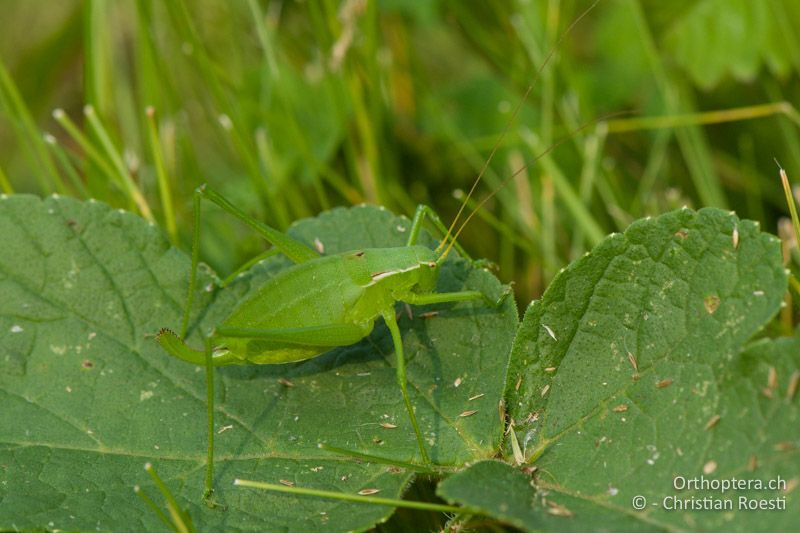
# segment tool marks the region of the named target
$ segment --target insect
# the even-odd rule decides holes
[[[330,256],[322,256],[318,245],[316,250],[249,216],[215,191],[205,186],[198,187],[194,195],[194,227],[190,281],[180,336],[167,329],[161,329],[156,339],[168,353],[187,362],[205,366],[207,383],[208,455],[204,495],[207,501],[213,492],[213,367],[238,364],[277,364],[301,361],[316,357],[336,347],[354,344],[370,334],[378,318],[382,318],[391,333],[396,357],[396,377],[415,436],[423,463],[431,464],[408,392],[403,340],[395,316],[395,302],[417,305],[482,300],[490,307],[498,308],[512,292],[509,285],[497,299],[478,291],[469,290],[441,293],[435,291],[441,267],[452,248],[468,258],[456,241],[462,230],[483,205],[513,178],[577,133],[597,121],[588,122],[556,142],[538,156],[508,177],[476,206],[455,231],[456,224],[507,132],[534,86],[532,82],[513,112],[505,130],[497,140],[450,227],[446,228],[432,208],[422,205],[417,208],[405,247],[354,250]],[[295,264],[268,281],[243,302],[205,338],[203,350],[193,349],[182,341],[187,329],[197,278],[200,209],[203,198],[210,201],[249,226]],[[442,233],[444,237],[435,251],[417,243],[426,218]],[[547,56],[537,72],[537,78],[557,49],[560,39]],[[597,4],[597,0],[567,28],[565,35]]]
[[[382,318],[392,337],[396,358],[396,378],[416,439],[422,460],[427,466],[431,463],[408,393],[403,341],[395,315],[395,302],[417,305],[481,300],[491,307],[499,307],[512,290],[508,286],[497,299],[475,290],[438,293],[435,289],[443,262],[454,247],[463,253],[452,234],[431,208],[420,204],[413,218],[406,245],[402,247],[361,249],[326,256],[285,234],[250,217],[214,190],[204,185],[195,190],[194,201],[195,228],[189,289],[180,336],[167,329],[160,330],[157,340],[169,354],[187,362],[206,366],[208,397],[208,459],[205,486],[205,498],[211,497],[213,482],[213,367],[246,364],[277,364],[301,361],[316,357],[336,347],[354,344],[370,334],[378,318]],[[183,342],[197,282],[200,208],[203,199],[210,201],[251,227],[294,263],[257,289],[205,338],[202,351],[192,348]],[[417,243],[426,219],[445,235],[436,251]]]

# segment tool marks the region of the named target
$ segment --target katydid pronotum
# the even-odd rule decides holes
[[[185,361],[206,367],[208,395],[208,462],[205,486],[205,497],[211,496],[213,482],[213,366],[244,364],[276,364],[300,361],[318,356],[336,347],[354,344],[370,334],[377,318],[382,317],[392,337],[396,358],[396,377],[424,465],[431,463],[408,392],[403,342],[395,314],[395,303],[399,301],[414,305],[480,300],[497,308],[512,290],[507,286],[498,299],[474,290],[440,293],[435,292],[440,267],[454,246],[465,256],[454,238],[448,241],[452,228],[448,230],[429,207],[420,205],[415,213],[405,247],[363,249],[325,256],[293,238],[250,217],[214,190],[203,185],[194,192],[195,227],[189,291],[180,336],[167,329],[162,329],[157,338],[162,347],[170,354]],[[256,290],[204,339],[204,350],[196,350],[183,343],[197,279],[200,211],[202,199],[209,200],[251,227],[294,263]],[[426,217],[445,237],[436,251],[416,243]]]

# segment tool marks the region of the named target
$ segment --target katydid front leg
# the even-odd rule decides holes
[[[402,339],[396,319],[393,307],[383,313],[384,320],[391,334],[394,346],[396,357],[396,375],[397,381],[401,389],[402,396],[411,421],[422,458],[426,465],[432,464],[425,448],[424,440],[412,405],[409,398],[407,388],[407,377],[403,344]]]
[[[426,465],[430,465],[431,463],[424,444],[424,439],[408,394],[407,385],[407,375],[403,343],[401,334],[396,319],[393,307],[381,313],[392,337],[396,356],[396,376],[410,420],[412,424],[422,458]],[[508,294],[506,291],[496,302],[490,300],[481,291],[461,291],[448,293],[435,293],[422,295],[408,294],[401,299],[408,303],[420,305],[428,304],[479,300],[484,299],[494,306],[499,306]]]

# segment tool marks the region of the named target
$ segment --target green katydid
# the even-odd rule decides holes
[[[156,339],[168,353],[180,359],[206,368],[208,419],[208,454],[205,487],[206,499],[213,493],[213,367],[240,364],[280,364],[306,360],[320,355],[336,347],[354,344],[369,335],[379,317],[383,319],[392,337],[396,358],[396,377],[424,466],[429,466],[431,462],[408,392],[403,342],[395,314],[395,302],[415,305],[482,300],[489,306],[497,308],[512,293],[509,285],[497,299],[473,290],[442,293],[435,292],[440,267],[454,247],[463,257],[469,257],[456,241],[462,230],[483,205],[513,178],[575,134],[596,121],[587,123],[552,145],[532,161],[505,179],[502,184],[479,203],[455,231],[456,224],[506,134],[532,89],[532,83],[520,101],[465,198],[451,226],[447,229],[432,209],[422,204],[417,208],[405,247],[354,250],[330,256],[321,256],[318,252],[285,234],[250,217],[218,193],[204,185],[196,190],[194,196],[194,226],[191,274],[180,336],[165,328],[160,331]],[[205,198],[252,228],[294,263],[258,289],[205,338],[203,350],[193,349],[183,342],[187,330],[197,276],[201,202]],[[417,244],[426,217],[444,235],[436,251]],[[597,0],[574,21],[545,59],[537,74],[541,73],[563,38],[596,4]]]
[[[395,315],[395,303],[399,301],[415,305],[480,300],[496,308],[511,292],[510,286],[497,298],[472,290],[442,293],[434,292],[441,267],[453,246],[465,255],[454,239],[448,240],[453,228],[447,229],[429,207],[421,205],[416,211],[405,247],[363,249],[325,256],[289,236],[250,217],[212,189],[202,186],[196,190],[194,200],[195,226],[189,294],[184,312],[180,336],[164,328],[157,337],[162,347],[173,356],[207,368],[209,442],[205,495],[211,495],[213,479],[213,366],[242,364],[277,364],[306,360],[320,355],[336,347],[354,344],[370,334],[377,318],[382,317],[392,336],[396,357],[396,376],[424,465],[431,463],[408,393],[403,342]],[[181,341],[186,332],[197,277],[200,209],[202,199],[207,199],[250,226],[295,264],[268,281],[243,302],[206,338],[204,350],[195,350]],[[446,236],[436,251],[416,243],[426,217]]]

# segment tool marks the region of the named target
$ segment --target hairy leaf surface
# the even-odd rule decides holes
[[[562,272],[543,296],[528,309],[514,344],[508,382],[509,412],[524,456],[537,459],[539,487],[548,494],[547,499],[572,511],[564,525],[580,529],[591,526],[611,509],[627,522],[631,516],[642,526],[714,529],[732,518],[777,526],[799,518],[794,494],[774,490],[758,493],[764,499],[787,496],[787,512],[665,511],[665,497],[690,498],[708,493],[673,489],[673,478],[747,478],[767,480],[796,478],[800,461],[795,447],[800,443],[797,397],[787,398],[787,386],[800,361],[797,341],[764,341],[743,352],[746,343],[778,312],[787,284],[778,239],[759,231],[756,224],[717,209],[683,210],[636,222],[623,234],[611,235],[588,255]],[[647,499],[646,511],[635,511],[631,502],[639,494]],[[778,381],[768,384],[767,368],[774,367]],[[741,491],[714,496],[736,498],[754,493]]]

